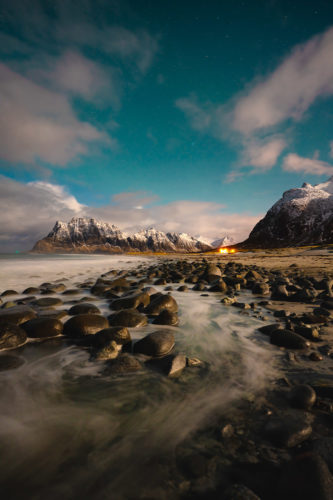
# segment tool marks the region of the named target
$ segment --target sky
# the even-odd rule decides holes
[[[244,0],[220,1],[92,0],[0,0],[0,252],[29,250],[36,240],[46,235],[57,220],[69,221],[73,216],[88,216],[112,223],[129,232],[153,226],[161,230],[183,232],[213,240],[227,235],[238,241],[245,239],[253,227],[285,190],[301,186],[303,182],[318,183],[333,175],[333,3],[329,0]]]

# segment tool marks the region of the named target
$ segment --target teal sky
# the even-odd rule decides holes
[[[14,206],[1,229],[0,248],[27,247],[32,239],[49,229],[57,219],[79,214],[91,215],[108,220],[129,231],[153,224],[165,230],[178,230],[213,238],[229,234],[237,240],[245,237],[254,224],[286,189],[300,186],[303,182],[318,183],[333,174],[333,3],[329,1],[177,1],[22,1],[0,1],[0,106],[0,166],[3,208]]]

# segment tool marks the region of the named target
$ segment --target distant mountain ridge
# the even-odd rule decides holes
[[[239,248],[268,248],[333,243],[333,175],[325,182],[313,186],[308,183],[304,183],[301,188],[296,188],[286,191],[283,195],[268,211],[265,217],[257,223],[251,232],[247,240],[237,245]]]
[[[117,226],[107,223],[99,221],[93,218],[77,217],[73,217],[70,222],[66,223],[61,221],[56,222],[51,232],[44,238],[38,241],[34,246],[32,251],[38,253],[112,253],[134,251],[149,252],[197,252],[211,250],[212,246],[185,233],[165,233],[154,228],[143,230],[133,234],[129,234],[120,230]]]

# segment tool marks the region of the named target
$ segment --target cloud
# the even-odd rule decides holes
[[[241,93],[235,96],[227,102],[218,105],[210,103],[200,103],[194,95],[176,100],[176,106],[183,111],[193,129],[207,133],[222,141],[228,140],[234,148],[241,146],[240,158],[229,175],[229,179],[235,179],[244,174],[238,170],[240,166],[254,166],[250,173],[262,172],[274,166],[279,156],[285,147],[287,142],[283,137],[279,129],[282,125],[288,125],[290,134],[290,122],[297,123],[317,98],[333,95],[333,67],[332,63],[333,43],[333,27],[295,47],[277,67],[274,71],[265,77],[257,78]],[[272,141],[267,138],[267,134],[274,137]],[[278,139],[274,138],[278,134]]]
[[[57,220],[69,221],[73,216],[81,216],[94,217],[103,221],[113,223],[125,231],[132,232],[152,226],[164,231],[186,232],[192,235],[200,235],[212,241],[228,234],[238,241],[245,239],[255,224],[263,215],[239,214],[225,213],[225,206],[219,203],[181,200],[165,204],[160,204],[156,195],[144,192],[129,192],[119,193],[112,198],[110,204],[99,207],[84,206],[62,186],[40,181],[24,184],[2,176],[0,180],[0,208],[2,215],[0,219],[0,251],[29,250],[37,240],[47,235]]]
[[[304,158],[297,155],[298,154],[291,153],[284,158],[282,166],[283,170],[290,172],[301,172],[308,173],[312,175],[322,175],[324,174],[333,175],[333,166],[326,162],[318,160],[316,157],[312,158]]]
[[[110,147],[115,147],[115,141],[105,133],[88,123],[79,121],[76,117],[67,97],[57,92],[49,90],[14,72],[5,65],[0,63],[0,157],[10,162],[31,163],[42,161],[52,165],[65,166],[68,162],[88,153],[88,145],[101,142]]]
[[[212,117],[210,113],[204,110],[202,106],[199,104],[195,95],[193,95],[188,98],[181,98],[176,101],[175,104],[180,110],[184,112],[190,122],[192,128],[199,131],[203,131],[208,130],[210,126],[212,121]]]

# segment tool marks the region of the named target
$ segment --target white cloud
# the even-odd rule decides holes
[[[40,181],[26,184],[15,181],[2,176],[0,180],[0,210],[2,215],[0,219],[0,232],[1,236],[0,251],[23,250],[29,250],[37,240],[47,235],[57,220],[69,221],[73,216],[91,216],[103,221],[113,223],[125,231],[132,232],[151,226],[165,231],[186,232],[192,235],[199,234],[212,241],[228,234],[238,241],[245,239],[255,224],[262,217],[248,214],[233,214],[225,213],[223,204],[208,202],[187,201],[183,200],[165,204],[159,204],[156,196],[145,192],[119,193],[113,197],[110,204],[100,207],[89,207],[82,204],[62,186]]]
[[[284,158],[282,167],[285,171],[292,172],[301,172],[308,173],[312,175],[322,175],[324,174],[333,175],[333,166],[326,162],[318,160],[316,157],[312,158],[304,158],[297,155],[298,154],[291,153]]]
[[[274,166],[279,156],[285,147],[287,142],[279,131],[279,127],[286,124],[290,127],[290,121],[298,122],[317,98],[333,95],[333,66],[332,62],[333,44],[333,27],[297,46],[285,58],[272,73],[260,79],[257,77],[252,85],[249,85],[243,93],[237,95],[227,102],[219,105],[200,103],[193,94],[187,98],[177,99],[176,104],[184,113],[188,119],[193,129],[210,134],[221,141],[229,140],[233,146],[241,146],[240,159],[229,175],[229,180],[234,180],[244,174],[239,171],[240,167],[252,166],[250,173],[262,172]],[[333,146],[331,145],[331,155],[333,158]],[[267,132],[273,139],[267,139]]]
[[[110,147],[115,147],[115,141],[92,125],[78,120],[75,115],[67,97],[59,93],[49,90],[14,72],[5,65],[0,63],[0,157],[10,162],[33,163],[39,160],[54,165],[64,166],[70,161],[87,153],[87,145],[98,142],[102,142]]]
[[[233,111],[232,127],[243,134],[248,134],[263,128],[274,126],[287,119],[299,120],[304,113],[319,96],[329,95],[333,93],[333,66],[332,62],[333,44],[333,27],[325,32],[312,38],[306,43],[296,46],[288,57],[279,65],[275,71],[262,81],[258,83],[243,97],[239,98]]]

